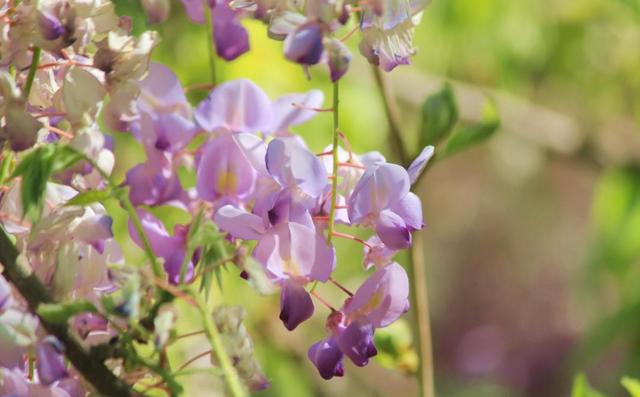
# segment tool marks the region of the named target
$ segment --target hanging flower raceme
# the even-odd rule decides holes
[[[207,4],[213,21],[213,41],[218,55],[225,60],[232,60],[250,50],[247,32],[240,22],[243,17],[251,17],[262,20],[269,25],[269,37],[284,41],[284,56],[291,61],[307,67],[322,63],[328,66],[332,82],[339,80],[348,70],[352,55],[343,41],[349,38],[353,32],[348,33],[342,41],[335,37],[340,28],[345,27],[353,15],[357,20],[357,29],[361,31],[360,51],[372,64],[379,65],[384,71],[390,71],[399,65],[410,63],[410,58],[415,52],[412,42],[415,28],[420,22],[422,12],[430,0],[393,0],[359,1],[343,0],[333,1],[321,0],[304,2],[263,0],[209,0]],[[204,4],[199,0],[181,0],[191,21],[202,24],[206,22]]]
[[[413,232],[423,227],[421,201],[410,189],[434,153],[428,146],[407,169],[389,162],[378,152],[355,154],[343,134],[341,145],[316,154],[294,130],[324,110],[321,90],[286,94],[273,100],[252,81],[243,79],[217,84],[203,101],[192,105],[176,75],[168,67],[150,61],[158,37],[153,31],[131,36],[131,19],[118,17],[110,0],[25,0],[0,5],[0,143],[3,148],[0,195],[0,227],[11,236],[20,260],[46,292],[46,301],[34,305],[18,284],[0,276],[0,395],[80,397],[95,391],[79,380],[83,369],[65,359],[71,339],[89,354],[99,354],[99,365],[120,376],[127,387],[155,377],[177,396],[176,386],[164,365],[167,350],[177,339],[174,330],[179,313],[170,300],[181,299],[201,308],[188,285],[200,280],[205,291],[217,268],[235,263],[252,284],[261,278],[280,291],[279,319],[290,332],[314,315],[318,302],[329,309],[326,338],[310,347],[308,355],[324,379],[344,375],[343,357],[362,367],[378,352],[373,339],[376,329],[388,326],[408,310],[408,278],[402,267],[392,260],[397,252],[411,247]],[[205,24],[210,13],[213,39],[218,56],[231,61],[249,50],[248,35],[240,20],[249,16],[268,22],[270,36],[283,41],[285,57],[306,67],[326,63],[335,82],[347,72],[352,56],[338,32],[357,14],[356,30],[362,30],[361,50],[369,60],[387,70],[410,61],[412,33],[426,1],[276,1],[182,0],[190,19]],[[232,367],[251,390],[269,385],[253,355],[253,345],[242,323],[243,310],[218,308],[205,325],[219,327],[227,348],[233,350]],[[333,243],[339,237],[364,245],[363,267],[371,273],[354,295],[334,279],[336,266],[350,264],[338,256]],[[128,213],[129,238],[144,251],[151,269],[125,264],[104,200],[116,202]],[[111,136],[103,134],[103,127],[132,135],[146,158],[126,170],[123,182],[111,176],[116,164]],[[349,295],[337,311],[315,288],[320,283],[332,283]],[[168,1],[142,1],[151,23],[165,20],[170,10]],[[174,206],[191,219],[168,230],[162,206]],[[70,336],[49,335],[50,323],[65,324]],[[146,344],[157,353],[150,359],[140,357],[134,344]],[[359,227],[366,240],[346,232]],[[224,366],[219,355],[210,353],[214,364]],[[25,362],[35,360],[30,373]]]

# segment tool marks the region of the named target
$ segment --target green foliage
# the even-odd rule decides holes
[[[572,390],[571,397],[606,397],[605,395],[591,388],[585,375],[581,373],[575,377]]]
[[[202,247],[199,265],[199,269],[203,274],[200,286],[200,291],[205,291],[205,296],[209,298],[212,285],[213,277],[215,277],[219,287],[222,288],[221,277],[220,273],[228,257],[229,259],[222,236],[214,223],[210,221],[206,221],[200,225],[199,230],[195,235],[192,244]]]
[[[112,189],[107,189],[103,190],[92,190],[79,193],[66,203],[67,206],[85,206],[99,202],[103,202],[108,199],[114,197],[114,193]]]
[[[491,137],[498,129],[500,125],[498,110],[494,101],[490,99],[485,102],[482,120],[474,124],[469,125],[456,131],[447,142],[442,152],[442,156],[447,156],[469,148],[485,141]]]
[[[448,136],[453,129],[458,119],[458,109],[453,89],[449,83],[445,83],[439,91],[427,98],[422,107],[422,123],[420,135],[420,147],[436,144]]]
[[[593,208],[593,217],[596,242],[593,261],[595,266],[601,266],[623,278],[631,265],[640,255],[640,227],[640,170],[628,168],[610,171],[601,178],[595,193]]]
[[[640,397],[640,381],[636,379],[628,377],[623,377],[621,381],[622,384],[626,390],[627,390],[631,397]]]
[[[411,330],[408,322],[404,319],[400,319],[389,326],[376,331],[375,336],[375,342],[378,352],[376,360],[383,366],[390,369],[396,369],[408,374],[414,373],[417,369],[418,365],[418,357],[413,347],[413,340]]]
[[[96,307],[90,301],[83,300],[73,302],[53,304],[40,304],[37,309],[38,316],[52,323],[61,324],[65,323],[72,317],[78,314],[85,313],[97,313],[98,311]]]
[[[65,169],[79,161],[83,158],[82,154],[67,146],[57,145],[44,145],[32,151],[23,158],[14,171],[11,178],[22,177],[21,190],[21,202],[25,216],[33,220],[39,219],[42,212],[47,183],[49,179],[54,173]]]

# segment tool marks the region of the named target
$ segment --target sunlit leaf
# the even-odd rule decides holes
[[[40,304],[37,309],[37,314],[42,318],[52,323],[62,324],[67,322],[72,317],[78,314],[85,313],[97,313],[98,311],[94,304],[85,300],[75,301],[75,302],[52,304]]]
[[[605,395],[591,388],[585,375],[581,373],[576,376],[574,380],[571,397],[606,397]]]
[[[429,145],[434,145],[449,135],[458,120],[458,111],[454,93],[450,84],[446,83],[438,92],[428,97],[422,107],[422,123],[420,137],[420,148]]]
[[[104,190],[92,190],[79,193],[66,203],[67,206],[84,206],[95,203],[99,202],[103,202],[108,199],[113,197],[113,191],[110,189],[106,189]]]
[[[628,377],[623,377],[621,381],[622,384],[632,397],[640,397],[640,381],[636,379]]]
[[[499,128],[500,122],[496,105],[493,100],[488,100],[485,105],[482,119],[478,122],[462,128],[456,131],[447,142],[442,152],[442,156],[447,156],[472,147],[489,139]]]
[[[67,146],[51,145],[45,145],[34,150],[24,156],[12,174],[12,178],[18,177],[22,177],[21,184],[21,201],[24,213],[32,220],[37,220],[40,216],[43,206],[47,183],[53,173],[67,168],[82,159],[82,154]]]

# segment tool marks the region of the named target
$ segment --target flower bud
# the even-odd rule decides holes
[[[145,12],[147,16],[149,24],[158,24],[164,22],[168,19],[170,12],[171,6],[169,0],[141,0],[142,5]]]
[[[319,24],[313,22],[302,25],[285,39],[284,48],[285,56],[290,60],[305,65],[312,65],[316,64],[320,61],[323,51],[323,37],[322,30]]]

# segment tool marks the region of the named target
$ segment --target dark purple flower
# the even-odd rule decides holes
[[[249,40],[248,33],[240,22],[240,14],[232,9],[229,5],[228,0],[218,0],[212,11],[213,27],[213,36],[217,54],[222,58],[228,61],[235,59],[249,50]]]
[[[285,281],[281,287],[281,296],[280,305],[281,311],[279,317],[289,331],[294,330],[300,324],[312,316],[314,311],[314,306],[309,294],[302,285],[294,281]]]
[[[370,358],[378,354],[373,339],[374,329],[371,323],[355,321],[350,324],[343,330],[337,334],[336,339],[337,344],[342,352],[351,359],[354,364],[361,367],[367,365]]]
[[[60,37],[65,33],[65,29],[59,18],[49,13],[45,12],[38,12],[38,26],[43,37],[47,40],[54,40]]]
[[[328,41],[325,47],[328,55],[328,65],[332,82],[335,82],[341,78],[348,70],[352,57],[352,55],[350,51],[342,41],[334,38]]]
[[[249,50],[249,42],[248,33],[240,22],[243,12],[230,7],[230,0],[209,0],[208,5],[211,10],[213,29],[212,33],[217,54],[224,59],[228,61],[232,60],[243,54]],[[181,0],[189,17],[193,21],[200,24],[206,23],[203,1],[199,0]]]
[[[308,353],[308,358],[316,367],[322,378],[328,380],[335,376],[341,377],[344,375],[343,358],[343,354],[336,344],[332,337],[316,343],[309,348]]]
[[[305,65],[314,65],[320,62],[324,50],[323,45],[323,33],[320,24],[316,22],[310,22],[302,25],[286,37],[284,44],[284,49],[285,57],[291,61]]]

